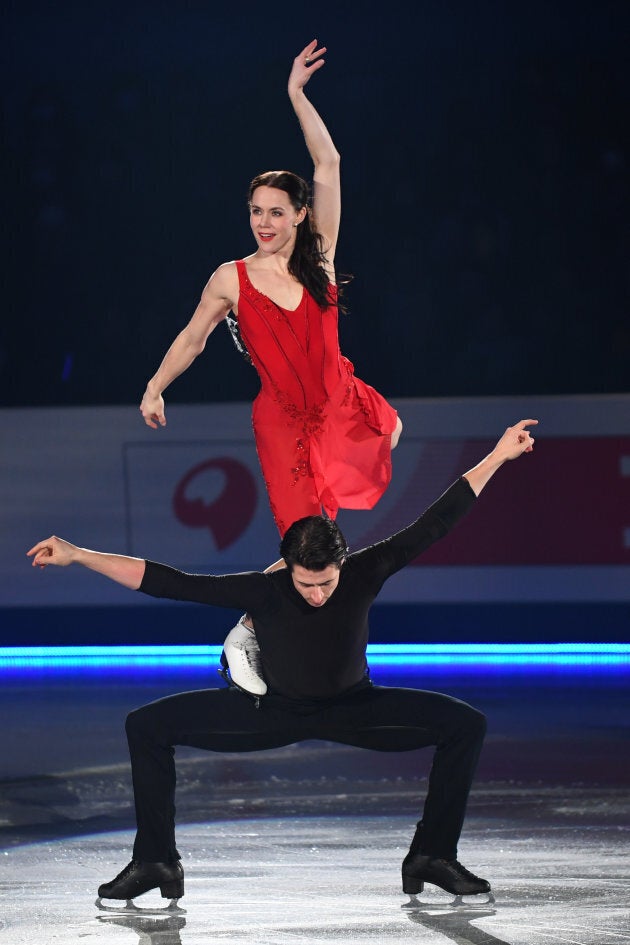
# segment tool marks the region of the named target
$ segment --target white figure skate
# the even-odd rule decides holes
[[[229,671],[229,679],[239,688],[255,696],[263,696],[267,691],[267,686],[263,677],[259,646],[256,637],[255,632],[244,624],[244,614],[235,626],[229,633],[224,642],[222,663]]]

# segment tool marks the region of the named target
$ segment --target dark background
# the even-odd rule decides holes
[[[337,267],[356,276],[346,295],[352,313],[341,321],[342,346],[362,377],[390,397],[618,392],[629,389],[629,56],[630,3],[461,2],[297,4],[181,2],[24,2],[4,4],[3,107],[3,316],[0,328],[0,395],[5,406],[136,403],[171,339],[190,317],[206,279],[219,263],[253,251],[245,202],[248,181],[261,170],[286,166],[310,179],[311,168],[285,89],[292,58],[313,36],[328,46],[327,64],[309,85],[309,94],[326,120],[342,156],[343,216]],[[250,399],[259,387],[254,373],[237,355],[222,325],[202,358],[168,391],[170,402]]]

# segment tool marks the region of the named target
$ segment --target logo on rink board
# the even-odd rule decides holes
[[[252,522],[257,507],[257,488],[253,475],[243,463],[231,457],[220,457],[197,464],[184,475],[176,486],[172,502],[174,514],[181,523],[191,528],[203,528],[210,532],[218,549],[222,550],[237,541]],[[209,501],[195,489],[195,483],[201,480],[205,473],[216,470],[222,472],[224,479],[223,489],[215,499]]]

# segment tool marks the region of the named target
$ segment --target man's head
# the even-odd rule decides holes
[[[310,516],[298,520],[292,524],[285,534],[280,545],[280,552],[291,575],[295,588],[308,603],[316,607],[322,606],[335,590],[339,581],[340,569],[348,553],[348,548],[344,537],[338,526],[332,520],[319,516]]]

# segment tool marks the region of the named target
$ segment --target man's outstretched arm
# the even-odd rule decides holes
[[[475,494],[479,494],[494,474],[506,461],[515,459],[524,453],[533,451],[534,440],[527,428],[539,422],[533,419],[527,419],[519,422],[512,427],[508,427],[492,451],[479,463],[464,475]]]
[[[252,613],[266,600],[269,587],[264,575],[258,572],[224,575],[187,574],[169,566],[133,557],[99,552],[76,546],[55,536],[35,544],[26,554],[32,558],[33,567],[45,568],[49,565],[66,566],[72,564],[80,564],[132,590],[138,590],[154,597],[208,604],[223,607],[247,609]]]
[[[144,559],[98,552],[76,546],[54,535],[47,539],[39,542],[28,551],[27,555],[31,557],[33,567],[45,568],[49,565],[64,566],[79,564],[91,570],[95,571],[128,588],[136,590],[140,587],[144,575],[146,563]]]
[[[355,553],[351,557],[356,560],[361,556],[364,561],[372,561],[378,581],[382,581],[408,564],[453,529],[474,504],[476,498],[495,473],[504,463],[532,450],[534,441],[527,428],[538,423],[535,419],[523,420],[508,428],[490,453],[475,466],[457,480],[417,519],[405,528],[381,542]]]

